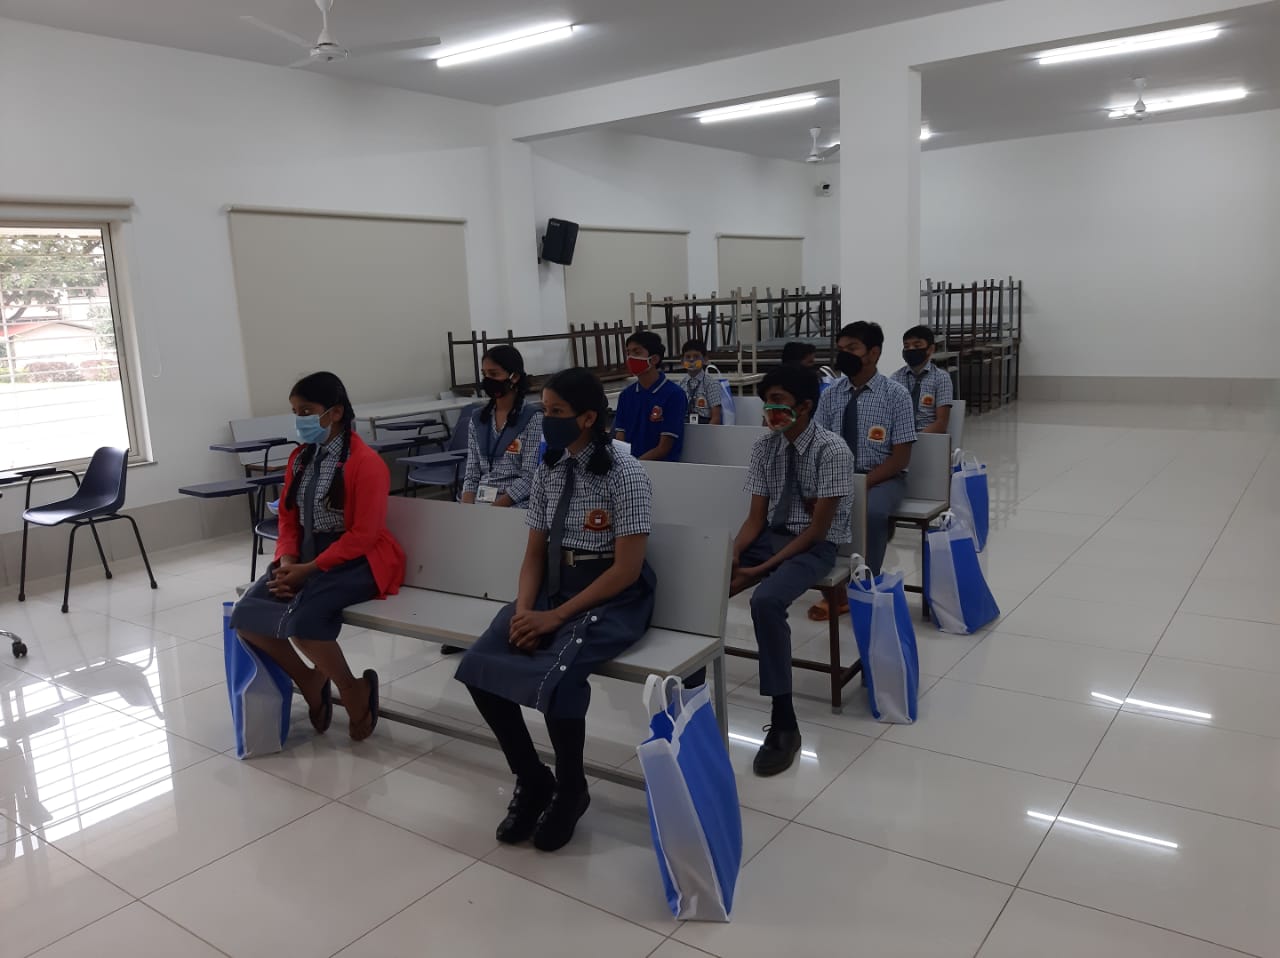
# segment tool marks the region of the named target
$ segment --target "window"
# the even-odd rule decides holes
[[[0,217],[0,471],[86,461],[98,447],[110,445],[139,451],[125,359],[122,316],[112,253],[113,223],[55,223],[39,217],[25,222]]]

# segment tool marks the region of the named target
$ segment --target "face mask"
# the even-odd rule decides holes
[[[576,417],[560,417],[544,416],[542,426],[544,439],[548,451],[560,452],[564,450],[580,437],[582,431]]]
[[[784,404],[764,404],[765,417],[770,429],[776,432],[784,432],[793,426],[797,418],[793,408]]]
[[[703,366],[703,361],[699,360],[695,360],[691,361],[684,361],[683,366],[687,371],[696,372],[701,370]]]
[[[627,357],[627,368],[630,374],[635,376],[639,376],[647,372],[651,367],[650,358]]]
[[[507,394],[511,389],[513,385],[510,379],[500,380],[486,377],[481,380],[480,386],[482,391],[490,398],[498,398]]]
[[[924,365],[928,360],[928,349],[914,348],[916,349],[904,349],[902,355],[904,362],[910,367],[914,369]]]
[[[295,416],[295,428],[298,436],[303,443],[310,444],[317,444],[327,439],[329,428],[320,424],[321,415]]]
[[[862,369],[862,359],[857,355],[843,351],[839,351],[836,357],[836,369],[848,378],[852,379],[858,376]]]

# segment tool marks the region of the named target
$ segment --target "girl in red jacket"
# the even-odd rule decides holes
[[[342,382],[331,372],[319,372],[301,379],[289,394],[301,443],[287,465],[279,510],[279,537],[273,564],[236,604],[231,623],[245,640],[281,665],[304,695],[315,731],[325,733],[332,719],[332,684],[336,684],[349,715],[351,739],[361,741],[372,733],[378,721],[378,676],[371,668],[356,679],[336,641],[345,607],[397,592],[404,579],[405,555],[385,525],[390,480],[387,466],[354,431],[354,411]],[[314,664],[314,669],[305,664],[298,651]]]

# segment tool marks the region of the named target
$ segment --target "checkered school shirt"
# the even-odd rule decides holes
[[[852,457],[848,446],[841,437],[812,422],[796,440],[798,492],[794,492],[786,525],[787,531],[798,535],[809,527],[813,500],[842,496],[826,538],[837,545],[851,541],[850,521],[852,501]],[[788,440],[781,432],[773,432],[755,441],[752,448],[744,491],[751,495],[768,496],[769,502],[767,521],[772,522],[773,513],[783,495],[786,473]]]
[[[915,409],[915,423],[918,431],[936,422],[938,408],[953,405],[953,388],[950,376],[930,361],[918,378],[910,367],[904,366],[892,375],[891,380],[903,386],[910,396],[915,386],[915,381],[919,378],[919,399]]]
[[[615,462],[607,474],[600,476],[586,470],[594,446],[589,445],[575,456],[564,455],[554,466],[540,465],[535,473],[527,510],[527,524],[530,529],[550,532],[559,500],[565,486],[566,473],[570,459],[576,462],[574,487],[566,517],[563,548],[581,551],[604,552],[613,550],[615,538],[650,533],[652,524],[652,489],[649,477],[636,459],[615,449],[612,453]]]
[[[506,493],[517,506],[522,505],[528,498],[539,462],[539,448],[542,437],[542,412],[535,411],[519,434],[512,428],[497,430],[495,421],[482,422],[478,413],[472,418],[469,431],[468,450],[462,492],[475,494],[481,484],[491,485]],[[508,425],[514,427],[514,420],[509,420]],[[501,439],[502,447],[497,448]]]
[[[894,445],[914,442],[917,437],[910,396],[900,385],[877,373],[861,390],[858,400],[858,431],[856,457],[856,471],[865,473],[882,464],[890,455]],[[821,427],[842,436],[844,414],[852,393],[851,384],[847,377],[841,377],[822,393],[815,419]]]
[[[301,483],[298,496],[299,510],[299,521],[303,522],[305,497],[311,496],[314,503],[313,531],[317,533],[341,533],[345,531],[345,518],[343,510],[331,508],[326,498],[334,481],[341,458],[343,435],[341,431],[336,437],[323,445],[301,475],[296,477]],[[317,461],[319,463],[317,483]]]
[[[719,382],[711,377],[704,369],[696,374],[690,373],[683,385],[688,402],[687,415],[697,414],[702,421],[710,420],[712,408],[722,406],[722,396]]]

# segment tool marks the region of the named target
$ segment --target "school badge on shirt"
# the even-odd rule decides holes
[[[663,408],[659,405],[655,405],[652,409],[649,418],[651,422],[659,422],[663,421]]]
[[[869,441],[877,443],[884,442],[887,437],[887,431],[885,427],[877,425],[869,428],[868,437]]]
[[[611,525],[610,515],[607,511],[598,509],[590,511],[586,517],[584,524],[584,530],[598,532],[607,530]]]
[[[696,401],[696,406],[700,408],[707,408],[707,399],[704,397],[699,397]]]
[[[926,408],[932,408],[935,404],[935,398],[933,394],[923,394],[920,399],[921,405]]]
[[[506,452],[510,454],[519,454],[522,449],[522,441],[518,436],[508,445]]]

